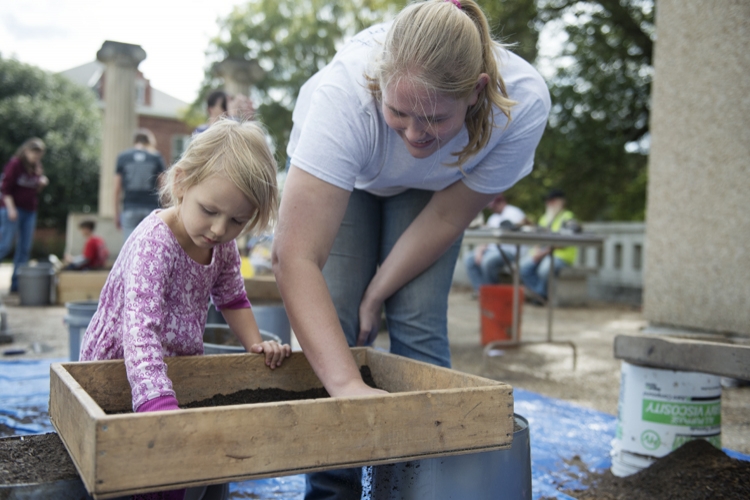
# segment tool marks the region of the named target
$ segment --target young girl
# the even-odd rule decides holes
[[[0,191],[2,195],[0,202],[0,260],[5,258],[13,246],[13,241],[18,233],[14,256],[14,266],[10,291],[17,292],[18,282],[17,274],[20,267],[28,262],[36,223],[38,200],[38,194],[49,182],[43,171],[41,160],[45,152],[45,145],[40,138],[30,138],[21,145],[4,169]]]
[[[265,229],[275,213],[277,204],[276,165],[261,127],[254,123],[222,120],[194,139],[181,159],[168,172],[161,193],[166,209],[154,211],[140,223],[122,249],[102,291],[98,308],[82,340],[80,360],[124,359],[132,393],[133,410],[137,412],[177,410],[178,406],[164,359],[168,356],[203,355],[202,336],[206,321],[209,296],[248,351],[265,354],[265,362],[272,370],[290,355],[290,347],[270,341],[263,342],[247,298],[240,270],[240,258],[235,239],[244,232]]]

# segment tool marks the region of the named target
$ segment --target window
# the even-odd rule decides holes
[[[175,162],[179,160],[181,156],[187,148],[190,140],[190,135],[179,134],[172,136],[171,152],[170,165],[174,164]]]

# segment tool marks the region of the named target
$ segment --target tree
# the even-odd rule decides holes
[[[538,212],[542,209],[541,197],[551,187],[560,187],[568,193],[569,205],[581,220],[642,220],[645,212],[646,171],[654,30],[654,5],[652,0],[608,0],[586,1],[564,0],[540,0],[536,23],[537,31],[550,23],[562,24],[567,36],[556,73],[549,83],[553,105],[548,129],[539,146],[534,173],[513,189],[514,201],[528,210]]]
[[[332,0],[313,0],[306,2],[291,0],[252,0],[243,6],[239,6],[225,19],[220,22],[221,34],[212,41],[208,52],[212,61],[220,61],[227,57],[235,58],[256,59],[266,71],[264,78],[256,84],[256,106],[259,118],[269,130],[277,147],[277,157],[281,167],[286,162],[286,146],[292,126],[291,114],[301,86],[314,74],[332,59],[336,51],[347,39],[368,26],[391,18],[407,4],[406,0],[355,0],[347,2]],[[488,16],[495,36],[514,45],[514,50],[531,61],[535,57],[537,33],[529,27],[536,14],[534,3],[527,0],[509,0],[503,3],[490,0],[480,0],[481,4]],[[202,105],[210,90],[221,87],[221,83],[208,68],[201,91],[191,110],[192,117]]]
[[[68,211],[87,211],[96,206],[98,194],[100,133],[101,118],[94,96],[89,89],[75,84],[66,78],[14,60],[0,57],[0,160],[4,165],[26,139],[36,136],[45,141],[47,152],[43,161],[50,184],[41,194],[38,216],[38,225],[45,227],[54,227],[64,231]]]

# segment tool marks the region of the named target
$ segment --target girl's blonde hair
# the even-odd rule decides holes
[[[243,234],[250,231],[263,232],[277,217],[278,195],[276,178],[277,164],[269,147],[265,131],[261,125],[253,121],[239,122],[229,119],[221,119],[205,131],[195,136],[178,162],[167,171],[165,180],[160,192],[163,207],[177,206],[183,201],[179,195],[212,175],[225,175],[248,199],[256,208],[256,213],[243,230]]]
[[[458,157],[454,165],[460,165],[487,145],[495,125],[493,109],[494,104],[510,121],[510,109],[515,103],[508,96],[496,62],[496,51],[502,46],[492,39],[486,17],[479,6],[473,0],[460,0],[460,8],[449,0],[430,0],[406,6],[397,16],[387,35],[382,50],[375,62],[373,75],[365,74],[371,94],[378,100],[382,100],[382,89],[403,78],[423,86],[427,91],[460,99],[469,98],[482,72],[489,76],[489,82],[480,93],[476,104],[468,110],[465,121],[469,137],[468,143],[461,151],[452,154]]]
[[[13,156],[20,159],[24,169],[31,172],[37,165],[29,164],[25,154],[27,150],[32,150],[45,152],[45,143],[39,138],[33,137],[26,140],[16,151]]]

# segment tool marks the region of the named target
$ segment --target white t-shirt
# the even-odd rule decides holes
[[[391,196],[411,188],[439,191],[460,180],[477,193],[498,193],[506,190],[532,171],[534,153],[546,125],[550,107],[549,92],[541,76],[531,65],[513,53],[498,48],[498,63],[509,97],[519,103],[511,108],[511,121],[506,129],[507,118],[495,108],[495,127],[487,146],[463,165],[465,176],[457,166],[446,166],[457,159],[450,153],[460,151],[468,142],[468,133],[465,126],[460,133],[428,158],[416,159],[409,154],[401,138],[385,122],[380,104],[370,95],[364,76],[385,38],[390,22],[374,26],[358,34],[339,51],[331,62],[302,86],[293,114],[293,126],[287,151],[293,165],[328,183],[350,191],[355,188],[382,196]]]
[[[507,220],[508,221],[515,225],[519,225],[525,218],[525,213],[519,208],[512,205],[506,204],[502,212],[500,213],[494,213],[488,217],[485,226],[491,228],[500,228],[502,223]],[[507,253],[515,253],[515,245],[510,244],[506,244],[501,247]]]

